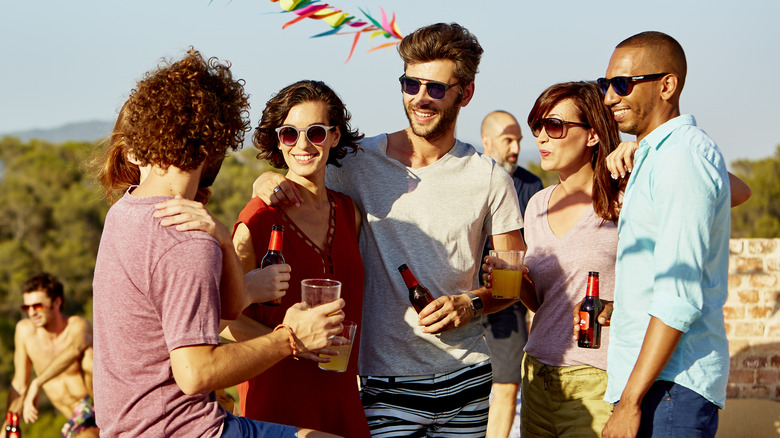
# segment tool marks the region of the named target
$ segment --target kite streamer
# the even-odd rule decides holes
[[[371,48],[367,53],[396,45],[403,38],[396,22],[395,12],[389,21],[384,9],[380,7],[382,17],[380,21],[374,18],[366,11],[359,7],[366,20],[361,20],[340,9],[318,0],[269,0],[273,2],[278,2],[283,13],[292,12],[298,16],[283,25],[283,29],[306,19],[315,19],[323,21],[331,27],[330,30],[311,36],[314,38],[337,34],[354,34],[353,42],[345,64],[350,60],[362,34],[369,33],[369,42],[377,37],[383,37],[394,41],[383,43]]]

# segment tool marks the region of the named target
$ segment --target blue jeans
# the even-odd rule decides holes
[[[638,437],[700,438],[705,437],[714,437],[718,426],[718,407],[694,391],[673,382],[659,380],[654,383],[644,397],[641,407],[642,414]]]
[[[223,431],[221,437],[226,438],[259,438],[266,437],[297,438],[297,427],[264,422],[260,422],[243,417],[237,417],[228,412],[224,422]]]

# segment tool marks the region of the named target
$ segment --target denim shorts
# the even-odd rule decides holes
[[[291,438],[297,438],[297,429],[296,427],[252,420],[245,417],[237,417],[228,412],[224,422],[223,431],[221,437],[226,438],[257,438],[268,437]]]
[[[703,438],[714,437],[718,426],[718,407],[714,404],[692,390],[673,382],[658,380],[650,388],[644,398],[641,406],[642,414],[638,437]]]

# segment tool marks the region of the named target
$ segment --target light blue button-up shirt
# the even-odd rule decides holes
[[[628,182],[618,225],[619,239],[616,270],[615,301],[608,357],[608,384],[605,400],[613,403],[619,400],[638,357],[651,315],[684,334],[669,362],[659,376],[659,380],[673,381],[696,392],[720,407],[724,406],[729,368],[729,355],[722,308],[727,298],[728,264],[728,248],[730,232],[730,188],[726,164],[714,141],[696,125],[692,115],[681,115],[659,126],[641,141],[635,155],[635,165]]]

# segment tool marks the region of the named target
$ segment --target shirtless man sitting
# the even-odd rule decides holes
[[[63,438],[80,437],[98,437],[98,430],[95,424],[92,397],[92,326],[84,317],[62,315],[62,308],[64,300],[62,284],[52,275],[43,273],[28,279],[22,286],[23,302],[22,310],[30,316],[17,323],[15,332],[14,375],[8,397],[8,411],[19,413],[26,423],[36,422],[38,416],[37,405],[39,389],[43,389],[55,408],[70,420],[63,426],[62,433]],[[35,370],[36,377],[31,382],[31,368]]]

